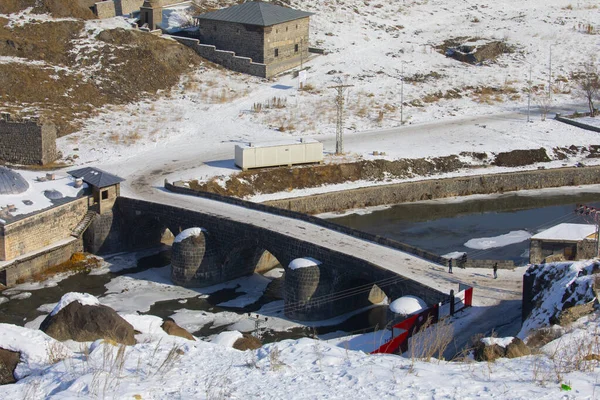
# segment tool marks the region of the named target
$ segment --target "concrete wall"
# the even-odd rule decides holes
[[[77,252],[81,252],[83,249],[81,240],[73,238],[73,241],[54,247],[43,252],[32,255],[26,258],[20,259],[9,265],[0,272],[0,284],[7,286],[12,286],[38,273],[42,272],[48,268],[62,263],[68,261],[73,254]]]
[[[0,161],[19,164],[47,164],[57,159],[59,155],[56,146],[57,131],[55,126],[51,124],[42,124],[35,120],[14,121],[8,117],[0,118]]]
[[[120,229],[122,240],[106,251],[115,252],[137,247],[157,246],[163,233],[167,228],[174,233],[192,227],[206,228],[206,242],[197,244],[203,249],[182,249],[181,254],[190,253],[192,257],[181,260],[176,276],[181,277],[188,285],[204,286],[229,280],[252,272],[255,266],[247,267],[248,259],[258,260],[262,250],[268,250],[285,268],[294,258],[311,257],[322,262],[316,293],[325,295],[387,279],[390,284],[381,287],[391,299],[410,294],[417,295],[430,304],[445,300],[448,295],[409,279],[392,280],[400,277],[394,273],[347,254],[239,221],[224,219],[211,215],[167,205],[120,197],[115,206],[115,211],[119,213],[120,224],[113,224],[113,229]],[[291,318],[314,319],[324,319],[347,312],[360,305],[368,305],[368,292],[360,296],[353,296],[340,301],[324,301],[320,296],[304,299],[302,305],[289,307],[286,312]],[[294,294],[287,297],[297,299],[296,293],[307,293],[296,286]],[[203,262],[208,268],[200,268]]]
[[[303,213],[314,214],[374,206],[385,205],[475,194],[482,194],[501,193],[529,189],[596,184],[600,183],[600,166],[580,168],[565,168],[527,171],[488,175],[481,175],[444,179],[434,179],[389,185],[384,185],[345,191],[321,194],[297,198],[269,201],[263,204]]]
[[[596,132],[600,132],[600,127],[585,124],[575,120],[566,118],[560,116],[560,114],[556,114],[555,119],[563,123],[577,127],[582,129]]]
[[[202,44],[196,39],[187,38],[172,36],[172,38],[191,48],[202,57],[210,61],[221,65],[231,70],[265,78],[270,76],[266,65],[253,62],[251,58],[237,56],[234,52],[229,51],[217,50],[215,46]]]
[[[220,50],[231,51],[242,57],[250,58],[257,63],[264,63],[264,36],[263,27],[233,23],[222,21],[198,20],[199,28],[199,37],[202,44],[212,45],[216,47]]]
[[[69,238],[72,231],[85,215],[88,209],[88,198],[84,197],[63,205],[57,206],[46,211],[0,226],[0,235],[4,244],[4,260],[9,260],[50,245],[65,238]]]

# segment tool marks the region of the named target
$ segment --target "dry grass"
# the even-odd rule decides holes
[[[409,352],[411,360],[420,360],[429,361],[433,358],[439,360],[443,359],[443,355],[446,350],[453,339],[453,330],[452,326],[446,318],[434,324],[430,316],[428,319],[410,339]]]
[[[92,256],[88,256],[83,253],[74,253],[70,260],[52,267],[48,268],[45,270],[32,275],[28,280],[39,282],[43,281],[57,274],[64,273],[89,273],[92,269],[100,267],[101,260]],[[16,282],[19,283],[23,283],[27,279],[21,279]]]

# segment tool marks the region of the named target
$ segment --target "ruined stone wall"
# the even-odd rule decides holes
[[[597,256],[597,241],[595,240],[586,239],[577,243],[576,258],[578,260],[585,260],[593,258]]]
[[[3,237],[5,250],[4,259],[10,260],[30,252],[36,251],[44,247],[49,246],[59,241],[70,237],[71,232],[85,215],[88,209],[88,198],[84,197],[63,205],[57,206],[46,211],[27,217],[23,218],[11,223],[4,225],[0,233]]]
[[[264,51],[263,62],[270,67],[272,75],[294,67],[300,65],[302,57],[305,61],[308,59],[309,29],[309,17],[300,19],[265,28],[264,41]]]
[[[241,57],[251,58],[254,63],[264,63],[264,38],[263,27],[233,23],[222,21],[203,20],[198,20],[199,26],[199,37],[202,44],[212,45],[221,50],[230,51]]]
[[[93,9],[94,14],[99,18],[97,19],[103,19],[115,17],[116,15],[115,3],[112,1],[102,1],[94,4]]]
[[[172,36],[176,40],[185,45],[191,48],[202,57],[212,62],[216,63],[234,71],[248,74],[264,78],[268,77],[267,66],[264,64],[253,62],[251,58],[237,56],[234,52],[230,51],[219,50],[213,45],[200,44],[198,40],[194,39]]]
[[[4,270],[0,271],[0,284],[7,286],[13,286],[21,281],[45,270],[50,267],[60,264],[69,260],[74,253],[83,251],[82,240],[73,238],[73,240],[25,258],[19,259],[13,263],[8,265]]]
[[[432,179],[388,185],[376,186],[351,190],[314,195],[297,198],[269,201],[263,204],[286,209],[302,213],[313,214],[368,207],[442,198],[481,194],[501,193],[520,190],[596,184],[600,183],[600,165],[582,168],[563,168],[460,177],[444,179]]]
[[[16,121],[11,119],[5,114],[0,119],[0,161],[5,162],[28,165],[35,164],[47,164],[57,159],[59,155],[56,146],[57,131],[55,126],[51,124],[42,124],[34,119],[30,120]]]
[[[110,18],[117,16],[128,15],[139,11],[145,0],[110,0],[108,1],[102,1],[95,3],[93,10],[94,14],[100,19]]]

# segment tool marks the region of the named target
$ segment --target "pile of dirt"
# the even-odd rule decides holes
[[[497,166],[512,167],[522,166],[534,164],[534,163],[547,162],[551,161],[543,147],[539,149],[527,150],[515,150],[508,152],[504,152],[497,154],[493,164]]]
[[[9,27],[7,19],[0,19],[0,56],[18,57],[20,61],[0,64],[0,110],[23,116],[34,114],[57,125],[59,137],[72,132],[78,128],[82,120],[95,114],[99,108],[107,104],[125,104],[170,88],[179,82],[180,76],[189,71],[201,62],[200,57],[190,49],[176,42],[136,30],[116,29],[101,31],[95,38],[86,30],[84,21],[53,21]],[[81,45],[82,38],[93,45]]]
[[[93,19],[95,16],[90,8],[95,2],[91,0],[2,0],[0,3],[0,13],[7,14],[16,13],[31,7],[34,14],[49,14],[57,18],[64,18]]]
[[[259,193],[274,193],[294,189],[300,189],[362,180],[377,181],[382,181],[399,178],[410,178],[416,176],[425,176],[454,171],[466,166],[456,155],[423,159],[401,159],[393,161],[383,160],[364,160],[352,163],[330,164],[308,167],[284,167],[241,172],[232,176],[223,187],[220,183],[220,178],[216,178],[210,181],[202,183],[195,181],[190,182],[190,187],[196,190],[243,198]]]

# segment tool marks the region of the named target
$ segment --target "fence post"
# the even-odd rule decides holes
[[[454,291],[453,288],[450,292],[450,315],[453,316],[455,312],[455,298]]]

